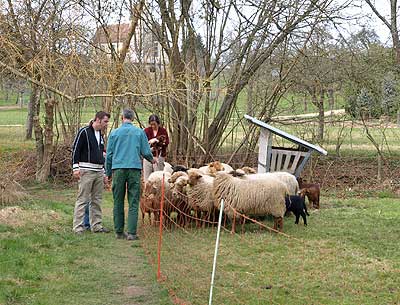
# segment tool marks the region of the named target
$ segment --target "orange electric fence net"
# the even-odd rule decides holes
[[[222,221],[221,233],[214,289],[213,304],[265,304],[284,303],[288,293],[292,288],[282,281],[291,272],[292,266],[289,260],[294,256],[307,257],[307,250],[299,239],[273,229],[273,220],[269,218],[256,220],[235,211],[236,215],[236,233],[232,234],[232,227],[234,223],[225,216]],[[158,277],[175,297],[178,304],[208,304],[211,275],[218,221],[217,211],[200,211],[190,208],[181,201],[172,199],[169,195],[164,195],[164,184],[161,185],[159,206],[148,209],[143,219],[140,233],[142,238],[142,244]],[[306,269],[306,265],[298,263],[295,273],[299,273],[302,281],[307,279],[306,273],[302,274],[301,270]],[[312,304],[310,297],[305,297],[304,302]],[[186,195],[181,193],[182,199]]]

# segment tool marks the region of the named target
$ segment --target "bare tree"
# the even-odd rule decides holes
[[[380,19],[389,30],[391,34],[393,46],[395,62],[396,62],[397,66],[400,66],[400,42],[397,23],[397,17],[398,19],[397,12],[398,8],[397,4],[397,0],[390,0],[390,19],[388,19],[380,13],[376,7],[375,3],[370,0],[364,0],[368,5],[376,16]]]

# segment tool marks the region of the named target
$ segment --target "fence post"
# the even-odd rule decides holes
[[[161,276],[161,254],[162,238],[162,234],[163,228],[162,230],[163,222],[163,207],[164,203],[165,183],[165,174],[163,174],[161,189],[161,194],[160,211],[160,215],[159,222],[160,220],[159,229],[159,233],[158,248],[157,252],[158,256],[157,261],[158,265],[157,272],[157,279],[160,280]]]
[[[219,242],[222,219],[222,216],[224,208],[224,201],[225,200],[221,199],[220,211],[219,216],[218,225],[216,242],[215,247],[214,257],[213,262],[213,266],[211,280],[210,290],[209,301],[209,305],[213,304],[212,303],[213,292],[214,282],[215,277],[216,263],[217,259]]]

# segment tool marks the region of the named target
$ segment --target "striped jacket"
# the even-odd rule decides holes
[[[97,171],[103,171],[104,165],[105,160],[103,155],[104,147],[104,140],[103,136],[100,131],[100,144],[98,144],[95,134],[94,128],[90,125],[80,129],[74,140],[73,147],[72,160],[73,166],[73,170],[83,169]]]

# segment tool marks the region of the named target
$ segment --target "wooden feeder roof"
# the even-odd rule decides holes
[[[327,151],[316,145],[314,145],[308,142],[288,133],[281,130],[266,123],[252,117],[248,115],[244,115],[244,118],[258,126],[262,127],[279,136],[308,149],[311,150],[318,152],[318,153],[323,155],[327,155]]]

